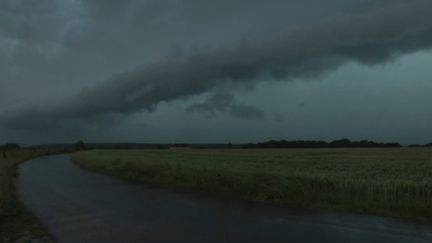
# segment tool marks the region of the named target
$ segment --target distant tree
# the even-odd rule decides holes
[[[348,147],[353,147],[353,143],[348,139],[342,139],[340,140],[336,140],[331,142],[330,145],[332,147],[339,147],[337,148],[343,147],[341,148]]]
[[[410,145],[407,146],[413,148],[419,147],[422,147],[422,145],[418,144],[412,144]]]
[[[21,148],[19,144],[15,143],[7,143],[0,147],[2,151],[1,154],[2,152],[2,157],[3,159],[7,159],[7,151],[10,150],[19,150]]]
[[[75,149],[78,150],[85,150],[86,148],[85,143],[83,141],[79,141],[75,143]]]
[[[343,139],[337,140],[331,142],[319,141],[301,141],[303,140],[295,141],[291,141],[283,140],[279,141],[271,140],[267,142],[259,143],[255,144],[251,143],[244,145],[245,148],[350,148],[373,147],[402,147],[402,145],[398,143],[379,143],[371,141],[366,140],[356,141],[352,141],[348,139]]]
[[[21,148],[19,144],[15,143],[8,143],[3,146],[5,148],[3,149],[10,150],[17,150]]]

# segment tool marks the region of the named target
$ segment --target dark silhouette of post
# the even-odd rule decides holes
[[[3,159],[7,159],[7,156],[6,149],[3,149],[2,155],[3,153]]]

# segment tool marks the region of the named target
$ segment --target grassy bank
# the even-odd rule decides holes
[[[12,242],[15,240],[21,240],[25,239],[29,241],[32,239],[47,239],[46,235],[42,228],[40,228],[33,217],[28,212],[20,202],[15,189],[15,184],[17,173],[17,165],[20,163],[33,158],[48,154],[50,152],[43,150],[19,150],[15,151],[7,151],[7,159],[5,159],[0,155],[0,234],[0,242]]]
[[[366,213],[403,218],[430,221],[432,212],[432,149],[422,148],[396,148],[394,149],[324,149],[236,150],[99,150],[82,152],[74,155],[74,161],[81,167],[121,178],[131,182],[181,189],[260,202],[267,202],[297,208],[332,210]]]

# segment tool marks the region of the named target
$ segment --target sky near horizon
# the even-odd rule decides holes
[[[432,21],[432,2],[427,0],[330,0],[325,2],[318,0],[216,0],[6,0],[0,2],[0,143],[13,141],[25,144],[71,142],[81,139],[92,142],[133,142],[238,143],[262,141],[272,139],[308,139],[330,140],[344,138],[409,143],[432,143]]]

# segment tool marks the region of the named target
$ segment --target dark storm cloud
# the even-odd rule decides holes
[[[12,39],[23,42],[26,44],[40,44],[57,42],[61,37],[55,29],[66,26],[61,26],[64,12],[61,10],[62,6],[59,1],[51,0],[42,0],[38,1],[34,0],[6,0],[0,2],[0,37]]]
[[[432,2],[425,0],[411,1],[380,1],[358,13],[338,16],[323,23],[315,21],[284,32],[271,32],[264,38],[252,38],[218,47],[202,48],[174,57],[165,58],[132,71],[119,74],[106,81],[86,89],[76,95],[67,94],[63,99],[15,106],[0,114],[0,123],[10,127],[24,127],[29,123],[47,123],[54,118],[77,119],[95,117],[106,114],[130,114],[145,110],[151,111],[161,102],[182,99],[203,93],[228,83],[248,84],[263,80],[279,79],[284,80],[314,77],[333,70],[350,60],[369,65],[385,62],[404,54],[430,48],[432,44]],[[116,10],[114,1],[109,1],[104,8],[93,8],[94,14],[100,16],[111,16]],[[185,13],[191,12],[199,16],[200,12],[195,10],[194,2],[199,5],[199,1],[188,1],[183,4],[176,1],[167,1],[181,7]],[[107,53],[113,50],[119,52],[124,49],[133,56],[134,49],[127,49],[128,42],[119,41],[117,50],[106,44]],[[178,11],[171,20],[190,21]],[[164,24],[166,19],[154,16],[149,22],[155,21],[159,24]],[[165,11],[177,11],[173,9],[156,5],[157,9],[161,8]],[[249,111],[237,109],[236,113],[245,115]],[[257,7],[263,1],[252,1],[251,5]],[[68,44],[79,46],[80,39]],[[243,1],[235,1],[234,5],[239,4],[245,6]],[[134,8],[125,8],[125,12],[134,11]],[[110,33],[102,37],[110,40]],[[100,40],[99,45],[103,46],[107,43]],[[97,0],[89,2],[97,5]],[[91,51],[91,45],[85,49]],[[132,1],[125,1],[125,6]],[[221,6],[222,13],[226,10]],[[125,56],[118,54],[120,59]],[[154,2],[149,0],[146,4]]]
[[[187,111],[192,112],[203,113],[207,118],[211,118],[215,117],[219,113],[228,113],[233,116],[238,118],[245,119],[262,119],[265,117],[264,112],[255,107],[244,105],[238,104],[234,96],[229,94],[215,94],[202,103],[194,104],[187,108]]]

